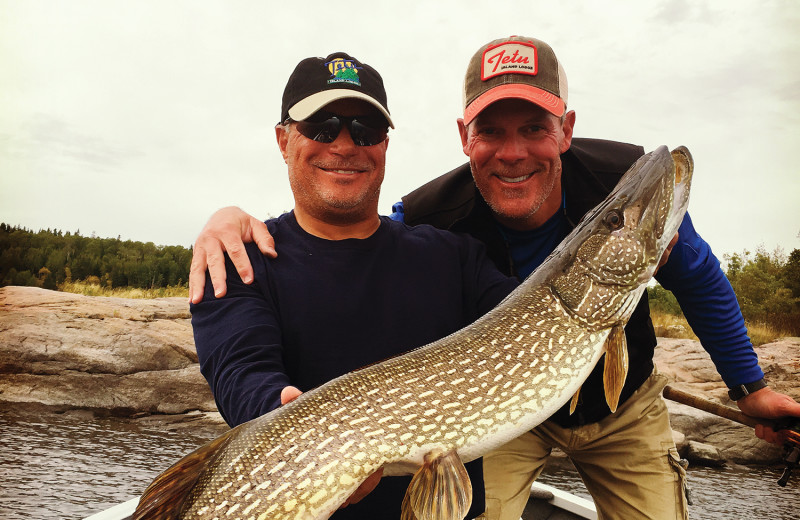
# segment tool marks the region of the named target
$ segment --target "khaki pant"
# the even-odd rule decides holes
[[[594,499],[599,519],[626,519],[681,520],[688,518],[685,494],[685,472],[679,464],[679,458],[672,438],[666,404],[660,394],[667,381],[665,377],[654,373],[614,414],[597,423],[565,429],[551,422],[546,422],[485,456],[484,469],[486,492],[486,518],[490,520],[519,520],[529,496],[531,484],[540,475],[546,460],[554,447],[558,447],[569,456]]]

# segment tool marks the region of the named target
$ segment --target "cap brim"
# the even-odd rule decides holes
[[[466,107],[464,115],[464,124],[467,125],[471,123],[478,114],[491,104],[497,101],[505,99],[522,99],[533,103],[541,107],[559,118],[564,114],[566,106],[563,100],[557,96],[551,93],[533,86],[521,84],[507,84],[495,87],[489,90],[477,98]]]
[[[301,100],[291,107],[288,112],[290,118],[296,121],[302,121],[309,117],[326,105],[334,101],[342,99],[358,99],[363,100],[369,103],[379,110],[386,119],[391,128],[395,128],[388,112],[379,102],[370,96],[358,91],[346,89],[330,89],[313,94]]]

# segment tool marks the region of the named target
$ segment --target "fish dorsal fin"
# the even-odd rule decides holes
[[[401,520],[462,520],[468,512],[472,501],[472,486],[466,469],[456,451],[433,450],[425,455],[423,465],[414,475],[403,499]]]
[[[132,517],[133,520],[178,518],[182,507],[205,468],[230,441],[234,436],[235,428],[187,455],[159,475],[148,487],[144,492]]]
[[[623,325],[615,325],[611,330],[606,341],[605,350],[606,350],[603,377],[606,401],[612,413],[616,411],[618,405],[621,392],[625,382],[628,370],[628,359],[626,339]]]

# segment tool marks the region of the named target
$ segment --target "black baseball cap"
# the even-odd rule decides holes
[[[387,120],[389,126],[394,127],[387,105],[387,97],[381,76],[374,68],[342,52],[336,52],[324,58],[318,57],[306,58],[298,64],[289,78],[282,97],[281,122],[291,119],[297,121],[302,121],[309,117],[326,105],[336,100],[348,98],[364,100],[377,108]]]

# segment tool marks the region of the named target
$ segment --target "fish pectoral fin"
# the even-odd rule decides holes
[[[182,508],[197,481],[209,462],[214,461],[219,453],[230,441],[235,435],[236,429],[232,429],[216,439],[208,443],[181,459],[158,476],[148,487],[142,495],[135,511],[131,518],[135,520],[141,520],[159,518],[178,518]]]
[[[572,415],[574,412],[579,402],[580,392],[582,388],[580,386],[573,396],[570,402],[569,414]]]
[[[611,411],[615,412],[618,406],[621,392],[625,382],[628,370],[628,357],[626,339],[623,325],[619,324],[612,327],[605,344],[605,351],[606,349],[603,378],[606,401]]]
[[[468,513],[472,500],[472,487],[466,468],[455,450],[446,451],[434,450],[425,455],[422,467],[415,473],[407,490],[402,506],[401,520],[462,520]]]

